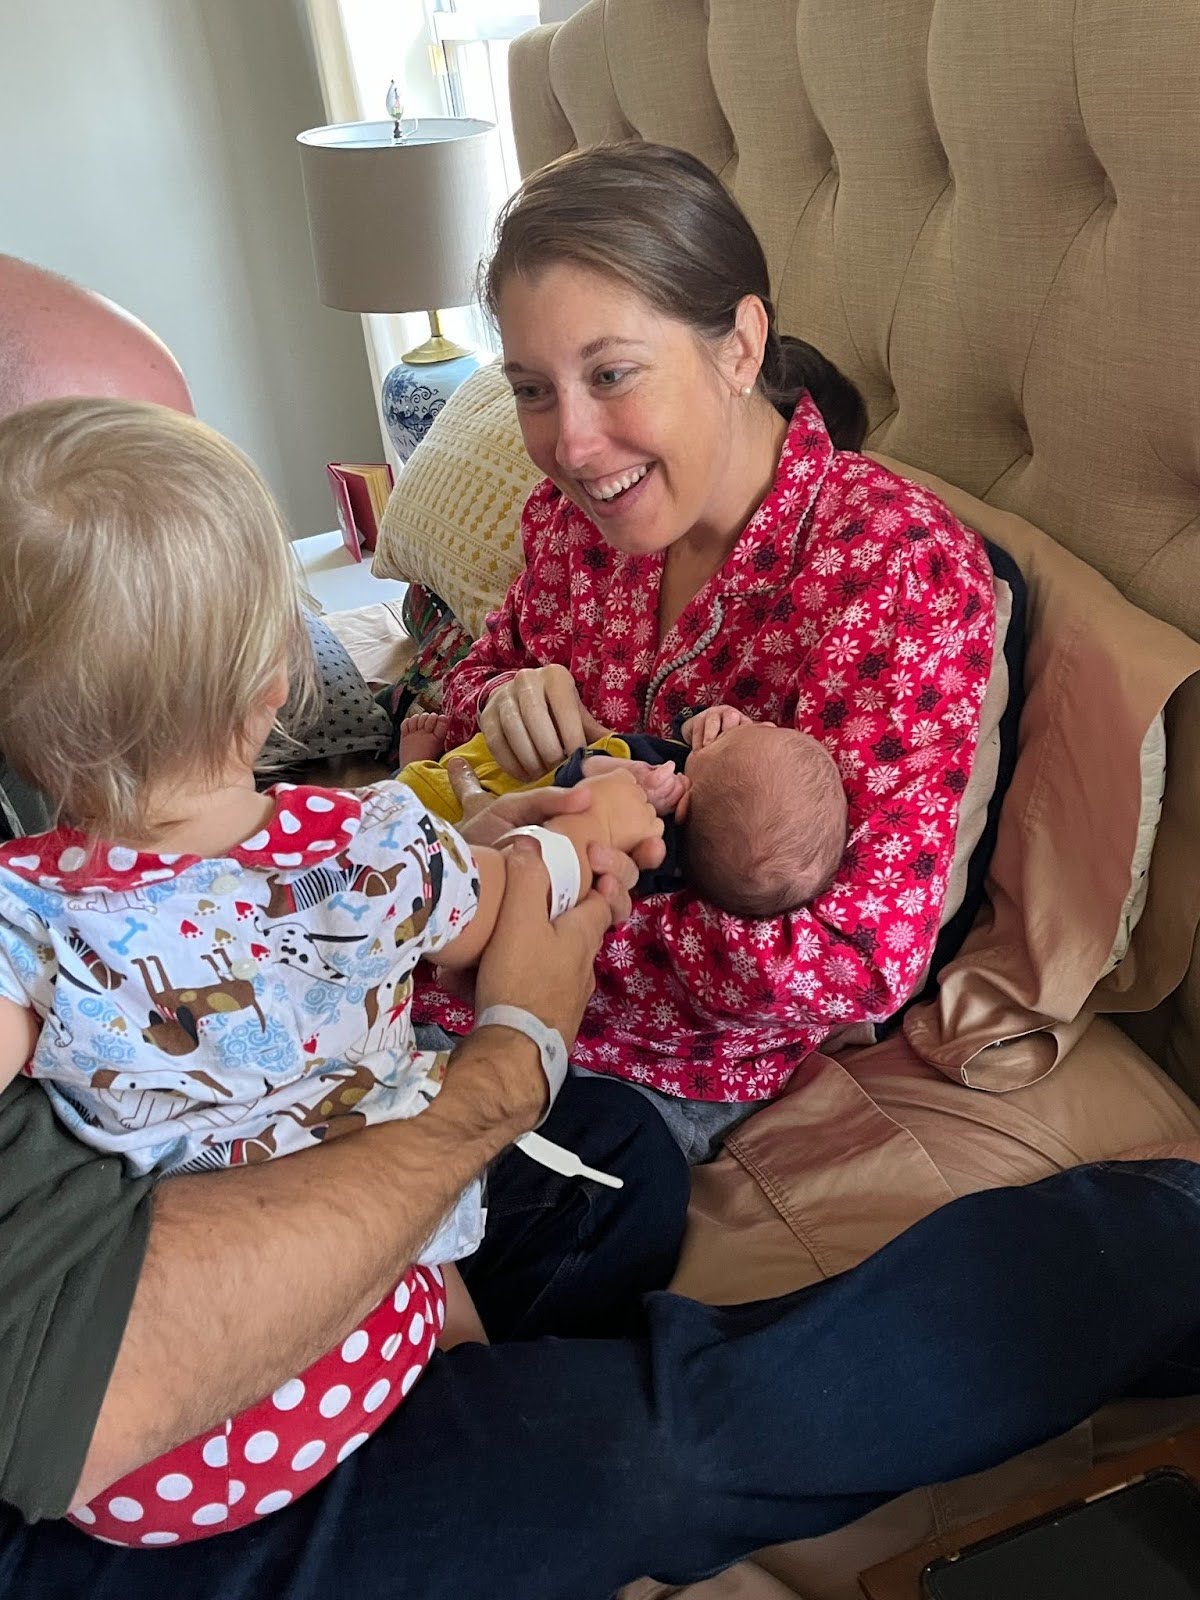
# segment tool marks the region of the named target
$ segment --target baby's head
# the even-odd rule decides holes
[[[196,419],[160,407],[115,400],[76,398],[43,402],[0,420],[0,747],[11,764],[72,823],[101,838],[140,840],[152,798],[179,782],[220,778],[234,762],[251,762],[288,690],[288,677],[302,699],[311,695],[313,665],[303,620],[296,569],[278,510],[257,471],[232,445]]]
[[[745,722],[724,733],[688,758],[685,771],[692,783],[685,810],[690,876],[702,894],[720,908],[743,917],[770,918],[800,909],[827,888],[835,876],[847,842],[847,811],[844,791],[836,765],[820,743],[798,730]]]

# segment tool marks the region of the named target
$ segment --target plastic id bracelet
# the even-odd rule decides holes
[[[550,882],[551,896],[550,911],[551,921],[556,919],[575,906],[579,899],[582,882],[578,856],[574,844],[566,837],[536,824],[511,830],[496,841],[498,847],[520,836],[532,837],[538,845]]]
[[[504,1005],[490,1006],[476,1017],[475,1027],[500,1026],[521,1033],[537,1046],[549,1093],[548,1114],[567,1076],[567,1053],[561,1035],[525,1009]],[[588,1166],[574,1153],[535,1132],[529,1132],[514,1142],[529,1158],[564,1176],[583,1177],[612,1188],[623,1188],[623,1180]]]

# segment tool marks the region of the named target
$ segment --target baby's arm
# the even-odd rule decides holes
[[[41,1027],[32,1008],[20,1005],[9,999],[0,997],[0,1091],[7,1088],[33,1054]]]
[[[579,863],[582,899],[594,882],[588,849],[599,843],[628,853],[648,839],[661,837],[663,824],[628,767],[629,762],[615,762],[616,770],[585,780],[592,794],[592,803],[586,811],[560,816],[545,824],[549,831],[566,836],[574,846]],[[506,877],[504,851],[475,846],[473,852],[480,880],[478,908],[464,932],[430,958],[438,965],[459,969],[475,966],[491,936],[503,899]]]
[[[742,723],[754,720],[734,707],[722,704],[704,710],[683,722],[680,731],[682,740],[694,750],[702,749],[721,735]]]

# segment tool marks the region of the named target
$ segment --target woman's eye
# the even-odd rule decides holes
[[[518,404],[534,404],[543,398],[543,391],[536,385],[530,384],[513,385],[513,394]]]
[[[612,388],[628,376],[628,369],[603,369],[595,375],[595,381],[598,387],[605,388]]]

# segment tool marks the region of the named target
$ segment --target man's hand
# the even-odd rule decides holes
[[[561,1034],[569,1050],[573,1043],[587,1002],[594,988],[593,963],[612,920],[611,904],[595,888],[573,909],[551,923],[548,912],[548,877],[537,847],[532,840],[518,839],[507,852],[506,889],[496,926],[476,972],[475,1003],[478,1013],[493,1005],[512,1005],[528,1011]],[[461,1049],[451,1059],[446,1082],[455,1099],[486,1110],[487,1119],[514,1121],[522,1132],[534,1128],[546,1109],[547,1087],[536,1046],[506,1030],[485,1029],[472,1033],[469,1040],[487,1052],[479,1059]],[[489,1048],[491,1038],[503,1039],[503,1047]]]
[[[458,831],[469,844],[493,847],[501,836],[516,827],[543,824],[556,817],[586,811],[591,803],[586,791],[579,788],[567,789],[551,786],[495,797],[483,790],[475,774],[466,760],[456,757],[446,763],[452,789],[464,813]]]
[[[593,802],[587,784],[566,790],[552,786],[495,798],[485,793],[466,760],[454,759],[447,764],[452,787],[463,809],[464,820],[457,829],[469,844],[488,846],[515,827],[543,824],[555,817],[586,812]],[[594,844],[589,850],[589,860],[596,879],[594,887],[608,905],[612,924],[623,922],[632,910],[629,895],[641,870],[650,870],[661,864],[666,852],[661,838],[651,838],[629,853]]]

